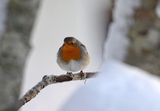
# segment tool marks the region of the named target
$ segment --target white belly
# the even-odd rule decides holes
[[[88,64],[84,61],[79,61],[79,62],[72,60],[68,63],[64,63],[60,62],[59,65],[63,70],[75,72],[78,71],[85,69]]]

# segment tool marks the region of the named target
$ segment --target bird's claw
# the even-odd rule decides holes
[[[73,74],[72,72],[67,72],[67,75],[71,77]]]
[[[82,70],[80,71],[81,81],[83,79],[84,75],[83,71]]]

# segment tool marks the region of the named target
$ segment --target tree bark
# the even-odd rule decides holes
[[[8,14],[6,22],[6,31],[3,33],[0,46],[0,97],[0,111],[16,111],[16,106],[18,98],[19,98],[21,83],[23,75],[23,71],[25,64],[26,59],[29,52],[30,46],[29,42],[32,29],[33,25],[36,15],[40,1],[41,0],[10,0],[8,6]]]
[[[40,82],[39,82],[27,92],[26,93],[25,95],[24,95],[19,99],[17,109],[21,108],[24,105],[38,95],[38,94],[42,89],[51,84],[66,82],[72,81],[75,80],[88,80],[86,79],[91,78],[97,75],[98,72],[82,72],[82,71],[79,73],[73,73],[75,74],[71,73],[65,74],[59,76],[51,75],[45,75]]]
[[[126,60],[126,62],[130,64],[141,68],[153,74],[160,76],[160,20],[156,14],[155,11],[155,9],[158,3],[158,0],[143,0],[141,8],[137,10],[137,11],[134,17],[135,21],[135,23],[131,30],[130,29],[129,35],[132,42],[130,49],[129,54]]]

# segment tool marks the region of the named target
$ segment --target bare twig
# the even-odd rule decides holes
[[[53,75],[45,75],[39,83],[38,83],[31,89],[22,97],[19,99],[17,109],[18,109],[32,99],[44,88],[49,85],[52,84],[64,82],[75,80],[82,80],[93,77],[93,76],[97,74],[97,72],[81,72],[79,73],[73,74],[69,73],[64,75],[57,76]]]

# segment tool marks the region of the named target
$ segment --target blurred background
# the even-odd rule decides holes
[[[0,111],[14,111],[16,100],[23,95],[36,84],[41,80],[44,75],[59,75],[67,73],[58,67],[56,61],[57,51],[62,44],[65,37],[70,36],[76,37],[79,40],[86,46],[91,59],[88,67],[83,71],[88,72],[99,71],[102,61],[103,44],[107,34],[107,28],[111,20],[111,12],[113,4],[117,0],[67,0],[69,1],[61,0],[30,0],[26,1],[22,0],[1,0],[0,3],[0,49],[0,96]],[[134,15],[135,23],[129,33],[129,37],[132,42],[129,51],[129,53],[125,60],[126,63],[136,66],[158,76],[160,75],[160,69],[159,71],[160,63],[160,20],[158,16],[158,0],[144,0],[141,7]],[[79,86],[85,85],[83,81],[74,81],[72,82],[68,82],[56,84],[48,86],[43,90],[32,100],[26,104],[21,109],[21,111],[42,111],[46,110],[57,111]]]

